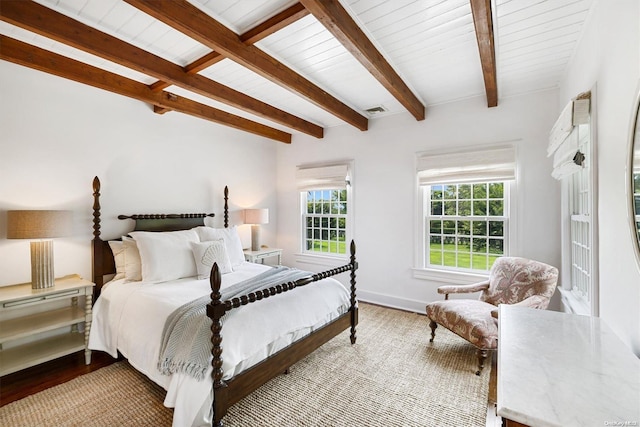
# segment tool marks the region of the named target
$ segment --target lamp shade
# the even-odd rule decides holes
[[[7,239],[37,239],[61,237],[69,235],[72,229],[72,212],[61,210],[11,210],[7,212]]]
[[[269,210],[265,208],[266,209],[248,209],[244,210],[245,220],[245,224],[267,224],[269,221]]]

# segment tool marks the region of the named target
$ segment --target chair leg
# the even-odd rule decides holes
[[[435,331],[437,327],[437,323],[432,320],[431,320],[429,325],[431,329],[431,339],[428,341],[432,343],[434,341],[435,335]]]
[[[483,349],[478,349],[477,351],[478,365],[478,371],[476,371],[476,375],[480,375],[484,367],[484,363],[488,355],[488,351]]]

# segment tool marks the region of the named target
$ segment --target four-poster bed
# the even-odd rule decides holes
[[[221,297],[226,281],[237,280],[257,273],[252,270],[267,267],[246,263],[235,268],[233,273],[223,276],[217,263],[213,264],[209,279],[210,299],[206,306],[206,315],[211,322],[210,359],[207,381],[211,381],[212,406],[201,410],[209,414],[200,414],[214,426],[222,426],[222,420],[229,407],[274,377],[287,371],[291,366],[346,329],[350,329],[350,343],[355,344],[358,318],[355,271],[358,267],[355,257],[355,244],[351,241],[349,263],[337,268],[257,290],[225,300]],[[147,361],[137,362],[134,355],[142,351],[127,344],[127,334],[135,334],[132,324],[157,315],[128,313],[114,303],[120,301],[126,306],[139,293],[143,298],[145,309],[157,310],[148,303],[150,292],[165,292],[172,283],[151,284],[142,282],[126,283],[112,282],[106,285],[104,277],[116,273],[116,262],[109,242],[101,238],[100,182],[96,176],[93,183],[93,267],[92,274],[98,296],[104,288],[106,302],[94,312],[107,318],[110,312],[112,318],[134,319],[130,321],[121,320],[117,327],[108,324],[106,320],[96,319],[95,342],[119,340],[117,349],[134,365],[144,365],[143,372],[168,390],[169,404],[176,407],[174,414],[184,419],[184,408],[178,410],[181,402],[192,399],[179,394],[190,394],[173,383],[194,382],[192,378],[185,380],[174,374],[170,382],[158,377]],[[274,349],[255,360],[256,356],[230,367],[237,362],[229,362],[235,352],[236,341],[253,341],[250,329],[263,327],[264,319],[273,319],[275,325],[287,322],[287,310],[298,311],[297,317],[302,312],[319,312],[318,317],[299,327],[295,333],[287,335],[285,344],[280,336],[266,346]],[[138,232],[178,232],[205,227],[204,219],[215,214],[129,215],[120,215],[119,219],[131,219],[135,221],[134,236]],[[191,278],[176,281],[180,294],[203,284]],[[330,276],[350,271],[350,288],[346,289]],[[228,190],[225,186],[224,197],[224,230],[229,231]],[[124,331],[124,338],[111,338],[111,332],[116,329]],[[318,300],[341,301],[327,308]],[[126,293],[126,297],[118,297],[114,292],[119,289]],[[145,337],[154,335],[149,331],[138,333]],[[110,347],[101,342],[98,349]],[[233,329],[236,323],[242,324],[240,329]],[[246,324],[254,318],[256,325]],[[277,319],[267,313],[277,313]],[[335,297],[329,293],[337,289]],[[193,404],[184,403],[185,408]]]

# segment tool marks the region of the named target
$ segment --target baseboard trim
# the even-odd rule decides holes
[[[362,290],[357,290],[357,296],[358,300],[366,303],[370,303],[411,312],[415,312],[421,314],[425,314],[425,307],[427,302],[418,301],[379,293]]]

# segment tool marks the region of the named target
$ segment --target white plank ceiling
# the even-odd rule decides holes
[[[470,0],[339,0],[342,5],[426,108],[425,120],[429,120],[429,106],[474,97],[485,97],[485,88],[471,9]],[[557,87],[572,57],[590,10],[592,0],[494,0],[492,4],[497,70],[498,99]],[[309,14],[254,45],[306,78],[337,99],[370,119],[391,114],[406,113],[405,109],[313,15]],[[184,67],[212,50],[121,0],[36,0],[40,4]],[[198,73],[324,128],[341,125],[345,122],[302,97],[227,58]],[[296,3],[290,0],[188,0],[192,4],[236,33],[241,34]],[[0,34],[43,48],[149,85],[157,79],[0,21]],[[170,86],[165,90],[287,132],[296,135],[297,131],[177,87]],[[373,115],[364,110],[381,105],[386,111]]]

